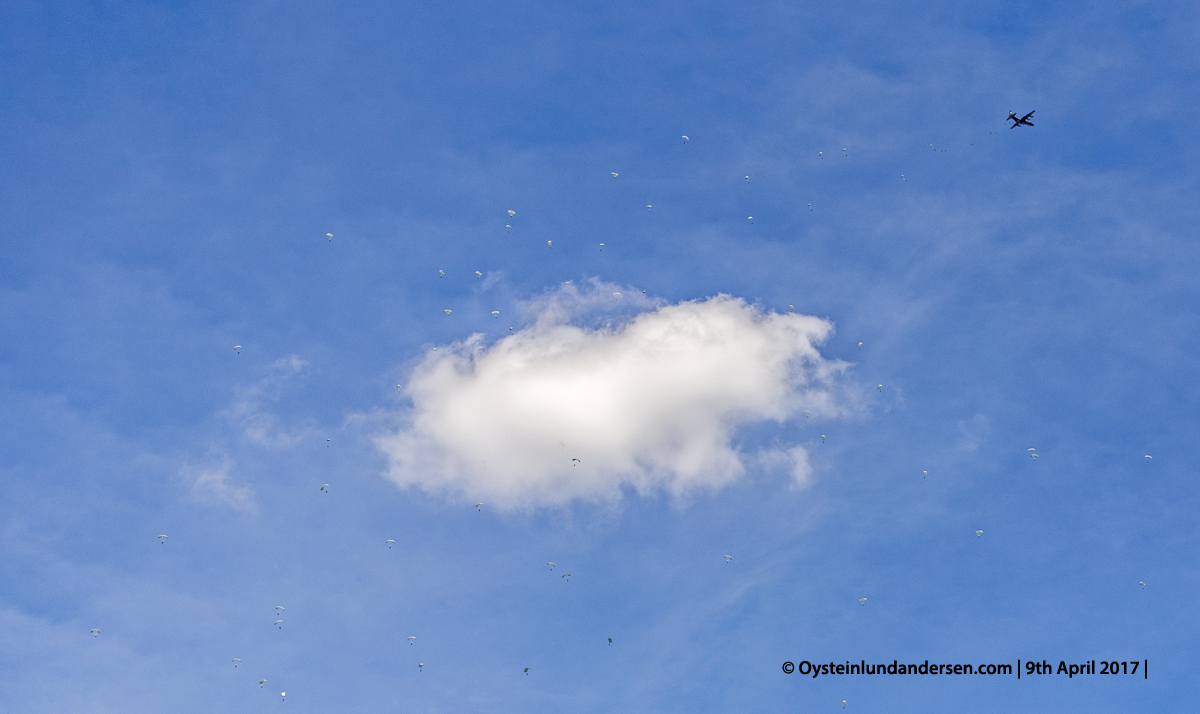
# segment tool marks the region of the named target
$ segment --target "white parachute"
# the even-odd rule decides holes
[[[976,530],[975,533],[976,536],[979,537],[985,532],[982,530]]]
[[[90,632],[94,637],[101,633],[101,629],[94,628],[90,630]]]
[[[239,658],[232,658],[232,660],[231,660],[235,667],[235,669],[242,660]]]
[[[443,310],[444,314],[448,315],[452,314],[452,310],[450,309],[445,309]]]
[[[490,313],[493,317],[498,319],[500,313],[498,310],[494,310]]]
[[[409,636],[406,638],[408,642],[409,640],[410,646],[416,638],[415,636]]]
[[[266,682],[267,684],[267,680],[263,679],[261,679],[260,681],[259,679],[260,689]]]
[[[169,537],[169,536],[165,534],[161,534],[157,536],[161,543],[165,543],[165,542]]]
[[[619,174],[615,172],[610,172],[610,174],[613,178],[617,178]]]
[[[868,599],[864,597],[859,599],[860,604],[865,605],[868,600]]]
[[[511,209],[510,209],[506,211],[508,212],[507,213],[510,217],[515,216],[515,211]]]
[[[393,539],[389,539],[385,540],[385,544],[387,544],[389,548],[390,549],[392,545],[394,545],[396,541]]]
[[[730,555],[725,555],[723,556],[726,561],[727,562],[731,562],[734,558]]]
[[[473,272],[477,277],[478,278],[482,278],[483,276],[483,274],[479,271],[477,270]]]

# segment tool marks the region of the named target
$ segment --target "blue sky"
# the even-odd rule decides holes
[[[0,214],[4,226],[0,292],[0,708],[28,712],[488,711],[671,712],[780,711],[975,712],[1173,709],[1195,699],[1198,411],[1197,86],[1197,9],[1185,3],[544,4],[15,3],[0,7]],[[815,316],[831,328],[807,374],[828,402],[808,419],[799,400],[773,416],[765,393],[796,397],[789,375],[743,355],[664,397],[633,378],[676,363],[643,359],[622,335],[720,294],[740,305],[750,343],[768,324]],[[629,363],[622,411],[596,393],[561,406],[557,387],[505,400],[475,378],[521,338],[534,364],[551,349],[538,320],[556,299],[570,304],[560,325],[600,338],[579,348],[577,368],[599,343]],[[827,677],[784,676],[784,660],[1005,662],[1150,659],[1150,677]],[[558,407],[599,425],[571,433],[596,459],[543,472],[458,469],[475,434],[523,457],[539,437],[508,431]],[[670,439],[604,450],[594,445],[619,427],[684,426],[707,414],[725,430],[685,442],[741,464],[723,476],[687,471]],[[479,422],[414,426],[458,393],[480,394]],[[386,447],[408,434],[418,454],[450,455],[443,469],[405,472]],[[466,374],[459,385],[422,381],[425,367],[454,362]],[[734,388],[755,369],[776,379],[759,392]],[[1034,128],[1007,129],[1005,114],[1035,109]],[[807,477],[779,459],[804,452]]]

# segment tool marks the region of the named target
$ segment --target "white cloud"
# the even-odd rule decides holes
[[[238,386],[236,397],[229,407],[218,413],[240,428],[245,439],[258,445],[271,448],[280,448],[289,446],[308,434],[304,431],[294,435],[279,429],[277,416],[265,409],[267,404],[278,400],[285,385],[307,367],[307,363],[293,355],[278,360],[271,364],[267,375],[252,386]]]
[[[194,501],[210,505],[222,506],[245,512],[252,513],[258,511],[254,491],[247,487],[235,485],[230,475],[233,465],[232,460],[225,458],[219,463],[202,467],[184,466],[179,473],[184,479],[191,482],[190,496]]]
[[[835,380],[846,364],[824,359],[815,348],[833,331],[829,321],[793,313],[764,313],[744,300],[724,295],[672,305],[656,304],[635,291],[594,281],[582,290],[570,284],[529,305],[535,317],[531,326],[486,347],[481,335],[427,353],[404,388],[412,403],[402,430],[375,438],[389,459],[388,476],[400,485],[511,507],[562,504],[573,499],[613,499],[625,483],[644,493],[662,488],[675,495],[727,485],[745,472],[743,457],[731,443],[739,425],[769,420],[784,421],[806,409],[818,416],[837,416],[845,410],[834,395]],[[761,455],[777,469],[782,458],[795,481],[802,484],[810,476],[807,451],[796,445]],[[579,325],[599,312],[610,316],[592,327]]]

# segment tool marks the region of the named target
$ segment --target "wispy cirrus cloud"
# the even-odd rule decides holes
[[[190,485],[190,497],[195,502],[213,506],[225,507],[248,513],[257,513],[257,503],[254,491],[249,487],[236,484],[230,474],[235,465],[233,461],[226,457],[217,462],[201,466],[187,465],[180,469],[180,474]]]

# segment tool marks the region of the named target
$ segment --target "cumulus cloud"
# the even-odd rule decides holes
[[[569,284],[530,304],[532,325],[487,346],[480,335],[426,353],[403,389],[411,404],[398,431],[376,437],[376,444],[389,458],[388,476],[397,484],[512,507],[562,504],[574,499],[604,500],[618,497],[623,484],[643,493],[661,489],[676,495],[724,486],[744,474],[746,457],[733,444],[737,427],[754,422],[786,420],[806,409],[818,416],[837,416],[845,410],[836,397],[836,379],[846,364],[824,359],[817,349],[833,330],[828,320],[792,313],[768,313],[727,294],[666,306],[635,292],[594,281],[581,289]],[[753,456],[777,468],[783,465],[797,483],[803,483],[811,472],[804,447],[792,446]]]
[[[191,483],[190,494],[192,500],[209,505],[228,507],[243,512],[252,513],[258,511],[254,491],[248,487],[235,485],[230,474],[234,463],[227,458],[218,463],[201,467],[185,466],[181,469],[181,476]]]

